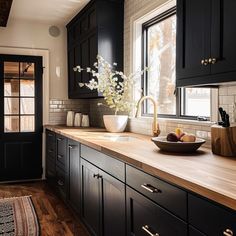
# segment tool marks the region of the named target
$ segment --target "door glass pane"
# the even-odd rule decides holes
[[[167,114],[172,115],[176,114],[176,98],[174,94],[175,86],[176,75],[175,68],[176,46],[176,15],[173,15],[149,27],[147,31],[147,65],[151,68],[148,72],[147,89],[147,94],[153,96],[158,102],[158,114]],[[153,108],[152,103],[148,102],[147,113],[153,113]]]
[[[35,121],[34,123],[35,117],[33,116],[21,116],[20,118],[20,122],[21,132],[34,132],[35,128]]]
[[[20,77],[23,78],[29,78],[33,79],[34,77],[34,63],[25,62],[21,62],[20,65]]]
[[[33,108],[35,107],[34,102],[34,98],[22,98],[20,99],[21,107],[21,112],[19,113],[24,114],[34,114],[35,110],[34,112],[35,109]]]
[[[4,78],[19,78],[19,63],[17,62],[4,62]]]
[[[4,114],[19,114],[19,99],[17,98],[4,98]]]
[[[5,116],[4,121],[4,131],[7,132],[19,132],[19,117],[17,116]]]
[[[4,79],[4,96],[19,96],[19,80],[17,79]]]
[[[31,97],[34,96],[34,91],[35,87],[34,80],[22,80],[21,78],[20,83],[20,88],[21,96],[27,96]]]

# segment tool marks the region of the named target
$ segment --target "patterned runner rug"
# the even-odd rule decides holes
[[[0,236],[39,236],[40,233],[39,229],[39,225],[36,213],[30,196],[22,196],[24,197],[20,197],[8,198],[0,199]]]

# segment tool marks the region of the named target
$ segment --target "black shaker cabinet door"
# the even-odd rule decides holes
[[[177,27],[176,72],[176,87],[187,86],[218,85],[222,83],[235,81],[236,73],[236,47],[234,46],[236,39],[236,28],[234,24],[236,17],[235,11],[236,7],[236,1],[232,0],[177,0]]]
[[[128,236],[145,236],[149,235],[174,236],[187,236],[187,225],[183,221],[179,219],[148,199],[137,192],[128,187],[127,188],[127,224]]]
[[[236,16],[235,12],[236,6],[236,0],[212,0],[212,29],[211,34],[212,32],[211,39],[211,57],[216,61],[211,67],[211,72],[212,74],[229,72],[236,71],[236,49],[235,45],[236,39],[236,26],[235,28]]]
[[[101,185],[101,181],[98,180],[99,175],[98,174],[98,168],[89,163],[82,159],[81,160],[81,197],[82,195],[81,204],[81,216],[83,221],[88,228],[91,234],[91,235],[95,236],[96,235],[100,235],[101,228],[100,227],[100,222],[101,218],[99,208],[101,203],[100,196]]]
[[[210,26],[211,18],[211,0],[177,0],[177,49],[176,64],[177,84],[178,86],[178,79],[182,79],[186,78],[199,76],[206,75],[210,74],[210,66],[202,65],[202,60],[209,58],[210,52],[210,44],[211,24]]]
[[[102,171],[100,171],[102,180],[102,195],[103,203],[102,201],[103,223],[103,236],[125,236],[125,225],[126,221],[125,220],[125,184],[124,184],[118,180]]]

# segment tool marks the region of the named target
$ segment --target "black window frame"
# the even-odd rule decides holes
[[[143,69],[149,65],[147,65],[148,61],[147,45],[148,37],[148,33],[147,35],[148,28],[174,15],[176,15],[176,7],[173,7],[168,10],[162,13],[148,21],[142,24],[142,60],[141,64]],[[198,120],[198,116],[194,116],[182,115],[186,113],[185,112],[186,107],[184,106],[185,102],[184,98],[186,95],[186,91],[185,93],[186,88],[176,88],[175,90],[176,102],[176,113],[175,115],[165,114],[158,114],[158,117],[163,118],[183,119],[190,120]],[[148,71],[145,71],[141,78],[141,86],[142,92],[144,96],[148,95],[148,88],[147,84],[148,80]],[[148,102],[149,101],[145,100],[142,107],[142,116],[153,116],[153,114],[148,113],[147,110]],[[205,120],[210,120],[210,117],[203,117],[207,119]]]

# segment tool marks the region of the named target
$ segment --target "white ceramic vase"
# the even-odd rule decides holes
[[[127,124],[128,118],[128,116],[126,115],[103,115],[103,119],[106,130],[109,132],[115,133],[122,132],[125,130]]]

